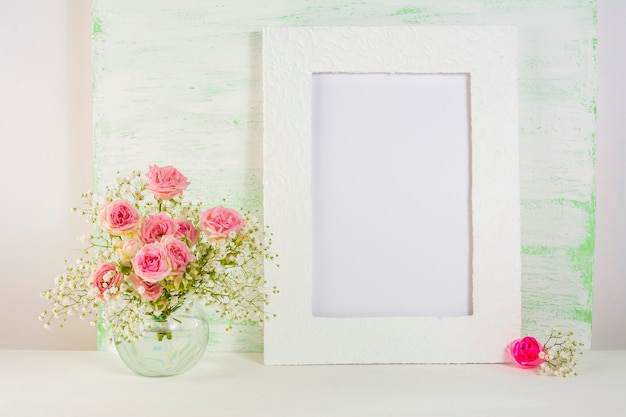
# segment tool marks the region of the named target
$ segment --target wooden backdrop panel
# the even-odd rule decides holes
[[[595,142],[596,0],[270,0],[266,1],[190,0],[93,0],[94,154],[95,191],[101,190],[118,171],[126,173],[133,169],[145,169],[151,164],[175,164],[192,182],[187,195],[213,206],[225,198],[228,205],[254,210],[262,208],[262,137],[263,133],[261,28],[266,26],[333,25],[372,25],[511,24],[519,26],[519,95],[522,250],[522,332],[540,335],[553,324],[575,332],[580,340],[590,346],[591,332],[595,196],[594,180]],[[262,351],[262,330],[255,327],[237,325],[235,331],[223,332],[225,326],[214,323],[210,350]],[[100,348],[106,347],[100,336]]]

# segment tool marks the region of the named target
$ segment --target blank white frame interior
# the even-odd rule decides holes
[[[276,316],[265,325],[265,363],[270,364],[374,363],[436,363],[505,362],[505,345],[520,334],[520,254],[517,116],[516,29],[509,26],[434,26],[430,27],[328,27],[268,28],[263,31],[264,89],[264,188],[265,222],[273,231],[274,250],[279,253],[280,268],[267,263],[265,273],[269,285],[276,285],[282,292],[273,298],[269,308]],[[316,235],[313,230],[315,185],[320,181],[315,175],[313,132],[313,80],[320,74],[404,74],[408,75],[463,74],[469,79],[471,182],[471,222],[471,309],[459,314],[413,311],[368,311],[370,303],[350,312],[325,311],[313,306]],[[368,224],[362,228],[371,228],[372,245],[417,245],[410,238],[416,231],[407,225],[406,240],[392,243],[384,240],[375,226]],[[399,178],[391,157],[376,169],[390,181]],[[439,154],[432,141],[424,140],[418,145],[424,154]],[[346,148],[353,160],[363,154],[363,147],[354,142]],[[384,264],[366,280],[382,280],[379,273],[396,271]],[[431,277],[420,276],[422,286],[436,285],[439,277],[433,272]],[[427,202],[434,199],[433,189],[418,194]],[[452,226],[438,237],[445,246],[448,232],[458,233]],[[398,260],[409,264],[419,258],[420,247],[415,246],[416,258]],[[358,164],[347,164],[344,174],[349,176]],[[434,165],[429,172],[440,175],[442,170]],[[394,205],[393,193],[383,200]],[[401,207],[388,207],[396,216]],[[445,249],[435,252],[445,259]],[[458,150],[452,145],[450,154]],[[459,239],[450,234],[450,241]]]
[[[471,314],[470,209],[468,74],[341,74],[313,73],[312,108],[312,187],[313,279],[312,308],[315,317],[377,317],[462,316]]]

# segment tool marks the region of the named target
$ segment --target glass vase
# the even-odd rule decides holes
[[[124,341],[117,341],[115,345],[121,359],[131,370],[140,375],[147,376],[170,376],[184,373],[193,367],[204,354],[209,338],[209,328],[207,319],[204,313],[198,309],[194,308],[188,310],[182,309],[173,313],[164,321],[158,321],[153,318],[146,318],[147,331],[142,339],[130,342]]]

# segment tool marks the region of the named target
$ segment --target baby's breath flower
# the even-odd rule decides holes
[[[545,356],[545,362],[541,364],[542,373],[552,373],[554,376],[567,377],[578,375],[578,371],[576,369],[578,358],[582,353],[579,349],[584,345],[573,338],[574,332],[563,333],[554,326],[548,334],[548,340],[543,344],[547,352]]]
[[[54,280],[55,287],[40,293],[51,305],[39,318],[48,329],[52,318],[64,320],[69,316],[84,319],[98,311],[102,328],[110,330],[111,340],[137,340],[145,335],[145,317],[166,317],[183,305],[186,309],[193,300],[212,309],[223,319],[262,323],[268,315],[263,311],[270,293],[276,293],[277,289],[266,289],[263,277],[263,259],[273,260],[276,256],[270,252],[271,234],[251,213],[243,213],[244,225],[238,232],[231,231],[224,239],[213,241],[200,231],[200,215],[207,210],[198,203],[183,201],[182,193],[164,200],[147,188],[149,184],[141,172],[133,171],[127,178],[117,175],[113,185],[107,187],[97,196],[91,191],[81,194],[84,204],[71,210],[85,217],[86,221],[95,225],[94,234],[78,238],[86,247],[74,264],[65,262],[65,271]],[[140,228],[129,227],[118,233],[109,219],[104,230],[100,218],[104,205],[123,199],[133,207],[141,218],[161,213],[172,219],[185,219],[193,225],[193,232],[179,238],[186,243],[192,256],[184,268],[169,276],[144,281],[130,260],[142,244]],[[108,274],[98,274],[103,264],[110,265]],[[90,325],[95,326],[97,321],[91,318]],[[122,212],[116,219],[125,219]],[[127,243],[134,238],[134,247]],[[174,228],[169,234],[178,233]],[[159,244],[160,235],[154,243]]]

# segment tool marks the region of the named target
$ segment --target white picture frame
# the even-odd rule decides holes
[[[266,264],[265,273],[267,283],[280,289],[268,308],[277,315],[266,322],[264,334],[265,364],[424,363],[485,363],[506,361],[506,344],[520,335],[521,318],[520,281],[520,230],[516,50],[516,28],[511,26],[407,26],[401,27],[298,27],[264,28],[263,33],[264,132],[264,216],[273,233],[273,248],[279,255],[279,267],[271,263]],[[321,73],[371,74],[467,74],[469,79],[471,148],[471,289],[471,316],[321,317],[313,314],[313,272],[312,131],[312,75]],[[393,243],[410,246],[410,241]]]

